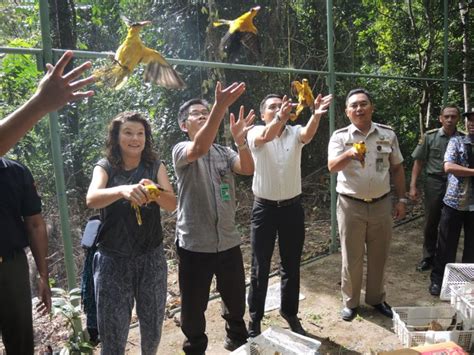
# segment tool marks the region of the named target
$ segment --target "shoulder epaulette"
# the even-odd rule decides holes
[[[434,128],[436,129],[432,129],[425,132],[425,134],[432,134],[439,131],[439,128]]]
[[[334,131],[333,134],[335,133],[339,133],[345,131],[347,131],[349,128],[349,126],[348,126],[341,128]]]
[[[383,124],[377,123],[375,123],[376,125],[382,128],[388,129],[393,131],[393,128],[391,126]]]

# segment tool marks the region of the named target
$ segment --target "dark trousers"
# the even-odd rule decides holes
[[[29,355],[34,353],[34,347],[32,317],[32,309],[31,294],[29,280],[29,269],[27,259],[23,250],[20,250],[14,254],[6,257],[0,264],[0,330],[5,348],[7,354],[16,355]]]
[[[474,211],[460,211],[444,205],[442,210],[439,231],[438,246],[434,262],[434,267],[431,274],[431,282],[441,284],[444,276],[444,270],[447,263],[454,263],[456,260],[456,255],[461,229],[464,226],[464,246],[462,259],[462,263],[474,263]]]
[[[239,245],[226,251],[214,253],[206,253],[194,252],[178,247],[179,267],[179,282],[181,297],[181,328],[186,338],[183,344],[183,351],[187,354],[203,354],[207,347],[208,339],[205,333],[206,326],[205,313],[207,307],[212,279],[215,274],[217,287],[222,299],[222,316],[226,322],[225,328],[228,338],[238,341],[245,342],[248,337],[248,333],[243,318],[245,311],[245,279],[242,255]]]
[[[280,265],[281,289],[281,312],[288,316],[293,316],[298,313],[300,281],[300,262],[305,235],[304,222],[304,209],[299,201],[289,206],[281,207],[268,205],[255,201],[253,207],[251,223],[252,262],[251,271],[251,281],[248,299],[250,317],[252,321],[257,322],[263,318],[271,261],[277,234],[281,261]]]
[[[440,177],[428,175],[426,179],[424,191],[424,202],[425,220],[424,231],[423,254],[423,259],[427,259],[432,260],[435,255],[438,238],[438,228],[440,220],[442,207],[443,207],[443,200],[446,190],[446,181],[444,177]]]

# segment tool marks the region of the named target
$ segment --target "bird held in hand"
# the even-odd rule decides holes
[[[302,82],[297,81],[293,81],[291,85],[293,95],[298,97],[298,104],[296,108],[296,113],[289,116],[292,121],[296,120],[305,107],[309,107],[313,113],[314,109],[314,101],[315,99],[312,92],[311,88],[307,79],[302,79]]]
[[[257,35],[258,31],[253,22],[254,17],[255,17],[260,9],[260,6],[256,6],[236,19],[232,20],[228,20],[220,19],[212,23],[214,27],[217,27],[223,25],[229,26],[228,31],[222,39],[220,45],[220,51],[226,53],[230,57],[236,54],[240,49],[242,44],[251,51],[255,57],[259,57],[261,52],[259,40]]]
[[[364,169],[365,165],[365,157],[367,149],[366,150],[366,145],[364,141],[360,141],[356,143],[353,143],[353,147],[354,147],[357,153],[363,156],[363,159],[361,160],[361,164]]]
[[[158,51],[145,46],[141,40],[139,34],[141,29],[146,25],[152,24],[150,21],[135,22],[133,23],[123,16],[121,16],[122,20],[126,23],[128,30],[127,36],[125,40],[117,50],[115,55],[114,62],[110,65],[97,69],[93,74],[98,85],[105,85],[118,90],[124,85],[136,66],[141,62],[147,65],[144,75],[144,80],[170,89],[182,89],[186,87],[184,82],[179,75]]]

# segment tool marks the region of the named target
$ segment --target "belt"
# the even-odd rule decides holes
[[[6,255],[0,256],[0,264],[14,258],[15,256],[16,255],[22,251],[24,249],[19,249],[11,252]]]
[[[388,193],[376,198],[362,199],[351,196],[349,195],[341,194],[339,195],[356,201],[371,204],[369,203],[374,203],[381,200],[385,198],[390,194]]]
[[[262,198],[255,196],[255,201],[259,203],[271,206],[280,207],[284,207],[292,205],[300,201],[301,197],[301,195],[297,195],[296,197],[290,199],[284,200],[277,200],[279,201],[274,200],[270,200]]]
[[[441,181],[446,182],[447,180],[447,175],[430,174],[428,174],[427,177],[435,179]]]

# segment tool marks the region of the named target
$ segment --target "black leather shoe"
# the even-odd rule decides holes
[[[227,337],[226,337],[223,345],[225,349],[229,351],[233,351],[237,349],[246,343],[246,341],[241,341]]]
[[[431,259],[427,258],[422,260],[421,260],[419,264],[417,265],[416,270],[421,272],[426,271],[432,268],[432,263]]]
[[[280,315],[285,319],[290,327],[291,331],[301,335],[306,336],[306,332],[303,328],[298,317],[296,315],[292,316],[288,316],[284,314],[284,313],[280,311]]]
[[[357,308],[354,308],[344,307],[341,312],[342,319],[349,322],[353,320],[356,317],[357,313]]]
[[[386,302],[383,302],[381,303],[373,306],[378,312],[387,317],[392,318],[393,318],[393,314],[390,304],[389,306]]]
[[[260,321],[249,321],[248,334],[250,338],[253,338],[261,334],[261,330]]]
[[[429,287],[429,293],[434,296],[439,296],[441,292],[441,285],[437,283],[432,282]]]

